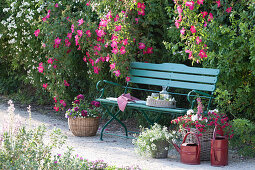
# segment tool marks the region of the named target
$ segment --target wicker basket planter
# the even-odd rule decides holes
[[[202,136],[199,136],[200,143],[201,145],[200,160],[203,161],[210,161],[211,144],[211,140],[213,137],[213,129],[208,129],[207,131],[202,133]],[[194,135],[189,135],[186,140],[186,142],[195,143],[197,143],[197,141]],[[198,133],[198,130],[193,128],[189,131],[196,133]],[[183,131],[183,138],[186,135],[187,131]]]
[[[74,119],[72,118],[68,118],[68,122],[69,128],[74,135],[77,136],[95,136],[97,132],[99,125],[99,118],[84,118],[78,117]]]

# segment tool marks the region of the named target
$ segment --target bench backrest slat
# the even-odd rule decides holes
[[[206,91],[214,91],[215,89],[215,85],[203,84],[194,83],[184,82],[168,80],[156,79],[149,78],[137,77],[131,77],[131,80],[129,80],[133,83],[136,83],[152,85],[165,86],[177,88],[190,89]]]
[[[130,74],[133,76],[147,77],[156,78],[166,79],[173,80],[181,80],[191,82],[209,83],[213,84],[217,82],[217,77],[213,77],[197,75],[184,74],[178,73],[165,72],[153,71],[144,70],[132,69],[131,71],[130,69]]]
[[[217,77],[219,73],[219,69],[213,69],[193,67],[189,67],[185,65],[181,64],[169,63],[157,64],[147,63],[133,62],[131,64],[131,68],[130,72],[131,76],[131,82],[136,83],[153,85],[173,87],[176,88],[190,89],[213,92],[215,89],[215,84],[217,81]]]
[[[197,74],[206,75],[212,75],[217,76],[219,73],[219,69],[202,68],[194,67],[189,67],[183,64],[167,63],[160,64],[144,63],[138,62],[135,62],[131,63],[131,68],[134,69],[134,68],[141,69],[153,70],[164,71],[169,71],[183,73]]]

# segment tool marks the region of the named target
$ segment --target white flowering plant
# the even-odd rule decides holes
[[[150,128],[141,128],[141,131],[138,137],[136,137],[138,138],[133,140],[133,144],[136,146],[135,151],[141,155],[143,156],[147,156],[151,155],[153,151],[157,150],[157,148],[156,144],[161,141],[165,141],[169,143],[178,138],[177,132],[175,131],[169,131],[164,125],[163,127],[160,125],[156,123]],[[168,150],[170,146],[172,147],[172,145],[169,145],[169,147],[164,148],[167,150]]]

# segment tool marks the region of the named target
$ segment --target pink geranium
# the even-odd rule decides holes
[[[77,35],[75,35],[75,38],[76,46],[80,45],[79,44],[79,36]]]
[[[139,45],[139,49],[144,49],[145,48],[145,44],[140,42]]]
[[[54,6],[57,8],[59,7],[57,2]]]
[[[85,55],[83,58],[84,62],[87,62],[87,59]]]
[[[196,30],[194,26],[191,26],[190,30],[193,34],[196,33]]]
[[[175,24],[175,25],[178,29],[179,28],[179,24],[180,25],[178,21],[176,19]]]
[[[34,33],[34,34],[37,38],[40,32],[40,30],[38,28]]]
[[[45,88],[46,89],[48,85],[46,82],[44,85],[43,83],[43,88]]]
[[[55,111],[59,111],[59,107],[56,107],[55,105],[54,109]],[[56,160],[54,163],[57,162]]]
[[[109,11],[106,16],[107,20],[108,19],[112,18],[111,11]]]
[[[177,11],[180,15],[182,13],[183,9],[182,10],[181,5],[178,5],[177,7]]]
[[[183,27],[180,31],[180,32],[183,36],[185,33],[185,28]]]
[[[111,65],[110,63],[110,70],[111,70],[115,69],[116,65],[116,63],[112,63]]]
[[[91,33],[90,30],[87,30],[86,33],[88,37],[91,37]]]
[[[65,39],[65,46],[69,47],[71,44],[71,42],[67,39]]]
[[[89,57],[89,62],[90,62],[93,67],[94,65],[94,60],[90,58]]]
[[[125,54],[126,53],[125,48],[123,45],[120,49],[120,53],[123,54]]]
[[[78,36],[82,37],[83,31],[81,30],[77,30],[77,32]]]
[[[78,19],[78,24],[79,22],[78,26],[82,25],[84,22],[83,18],[82,20],[81,18],[79,21]]]
[[[118,39],[118,35],[117,37],[114,33],[111,38],[111,40]]]
[[[45,17],[43,17],[42,20],[44,22],[48,19]]]
[[[230,7],[226,9],[226,12],[229,13],[231,12],[232,8],[233,7]]]
[[[94,32],[96,32],[98,37],[101,37],[105,35],[105,34],[104,30],[100,30],[100,28],[98,31],[98,29]]]
[[[90,2],[92,2],[90,1],[87,3],[85,4],[88,6],[90,6]]]
[[[111,44],[112,49],[113,48],[118,47],[117,44],[119,43],[115,40],[113,40]]]
[[[56,45],[59,45],[61,42],[61,38],[60,40],[58,36],[55,40],[54,40]]]
[[[120,70],[116,70],[118,71],[114,71],[112,72],[116,75],[115,76],[119,77],[121,75]]]

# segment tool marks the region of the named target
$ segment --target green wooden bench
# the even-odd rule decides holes
[[[159,86],[167,86],[169,94],[174,96],[179,95],[187,97],[187,104],[190,106],[186,108],[178,108],[178,100],[177,103],[177,108],[170,108],[154,107],[148,106],[144,104],[132,103],[127,104],[126,108],[133,109],[137,110],[142,113],[148,122],[152,125],[159,120],[162,114],[169,114],[172,119],[178,116],[186,114],[186,113],[189,108],[193,108],[196,102],[195,97],[207,98],[208,103],[206,110],[209,110],[213,97],[213,93],[216,87],[217,78],[219,73],[219,69],[214,69],[193,67],[189,67],[185,65],[181,64],[170,63],[156,64],[149,63],[133,62],[130,68],[130,81],[126,85],[122,85],[112,82],[106,80],[102,80],[98,82],[96,88],[101,92],[101,96],[96,100],[100,102],[103,107],[112,118],[102,127],[101,131],[101,135],[100,139],[103,140],[103,136],[105,128],[114,120],[115,120],[121,124],[125,130],[125,137],[128,137],[128,133],[127,128],[123,122],[117,117],[121,112],[119,109],[116,113],[112,107],[117,105],[117,101],[109,100],[105,98],[104,94],[106,85],[118,86],[123,88],[123,93],[127,93],[128,90],[141,90],[149,92],[160,92],[155,90],[133,87],[132,84],[143,84]],[[153,112],[158,113],[158,117],[153,120],[149,118],[147,112]],[[171,92],[171,89],[186,89],[187,93],[183,93]]]

